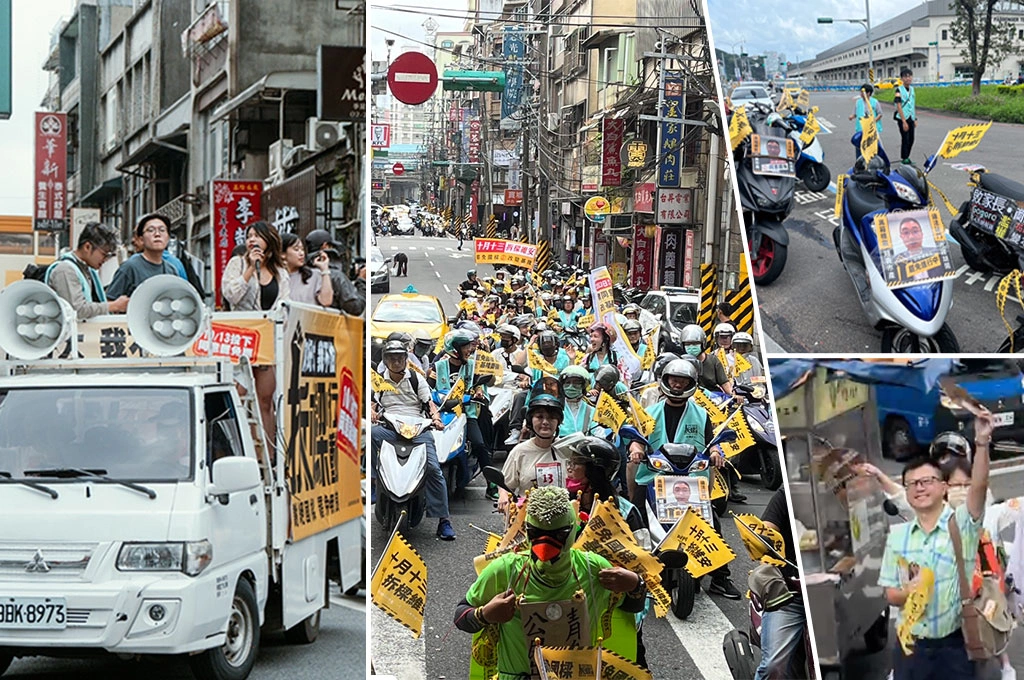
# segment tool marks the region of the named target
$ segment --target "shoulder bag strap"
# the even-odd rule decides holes
[[[959,583],[961,612],[962,620],[961,625],[968,657],[972,660],[984,659],[988,657],[985,646],[981,638],[979,613],[972,597],[970,585],[966,575],[961,536],[955,511],[949,519],[948,527],[955,552]]]
[[[970,595],[970,585],[967,579],[964,560],[963,556],[961,536],[955,512],[949,517],[948,527],[955,553],[960,590],[960,601],[962,607],[972,602]]]

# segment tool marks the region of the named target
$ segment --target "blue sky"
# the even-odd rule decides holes
[[[831,25],[820,25],[815,21],[818,16],[858,19],[865,18],[865,5],[860,2],[841,2],[837,0],[821,0],[817,2],[796,2],[780,0],[707,0],[712,35],[715,47],[727,52],[738,53],[743,40],[743,50],[749,54],[763,54],[768,51],[782,52],[790,62],[810,59],[820,52],[847,39],[863,33],[863,28],[856,24],[837,22]],[[870,0],[871,25],[875,26],[909,9],[913,5],[905,0]]]

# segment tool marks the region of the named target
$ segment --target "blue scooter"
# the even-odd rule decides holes
[[[467,429],[467,418],[465,414],[456,415],[453,410],[445,410],[443,402],[445,395],[433,389],[431,398],[441,409],[441,419],[444,426],[443,430],[434,430],[433,433],[438,461],[445,479],[449,497],[454,497],[467,486],[475,471],[470,469],[469,464]],[[469,395],[463,397],[463,409],[469,402]]]
[[[808,116],[801,112],[795,112],[786,119],[793,127],[788,136],[793,139],[800,152],[795,165],[796,177],[801,180],[809,191],[819,192],[827,188],[831,180],[831,172],[825,164],[824,149],[816,136],[825,131],[819,132],[811,139],[810,143],[804,144],[800,137],[804,130]]]
[[[845,270],[852,279],[858,298],[870,323],[882,332],[881,353],[955,353],[961,351],[957,339],[945,320],[952,303],[952,278],[894,289],[888,286],[883,275],[877,236],[873,227],[875,215],[901,210],[924,209],[930,203],[926,172],[934,165],[931,158],[924,171],[913,164],[892,165],[879,143],[878,154],[866,163],[861,156],[842,182],[842,223],[833,230],[834,245]],[[857,132],[850,141],[859,149],[862,133]]]

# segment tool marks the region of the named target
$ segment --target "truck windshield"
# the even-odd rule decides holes
[[[32,388],[0,390],[0,475],[14,479],[30,478],[54,483],[94,481],[101,475],[115,480],[158,481],[180,481],[190,479],[192,472],[192,422],[189,390],[183,389],[128,387],[117,386],[73,389]],[[88,474],[66,474],[73,469],[88,471]]]

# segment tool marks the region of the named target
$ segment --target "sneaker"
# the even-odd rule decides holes
[[[439,522],[436,534],[441,540],[450,541],[454,541],[456,538],[456,534],[448,518],[441,518]]]
[[[519,443],[520,436],[520,432],[518,429],[510,433],[510,434],[503,444],[507,447],[513,447]]]
[[[738,491],[732,491],[729,495],[729,501],[734,503],[745,504],[749,498]]]
[[[497,485],[493,483],[488,483],[486,492],[485,493],[485,497],[490,500],[497,500],[499,497],[499,489]]]
[[[742,596],[728,577],[721,577],[719,578],[712,578],[708,591],[710,594],[717,595],[733,600],[739,600]]]
[[[912,160],[908,158],[906,158],[901,160],[902,164],[907,165],[908,165],[912,164]]]

